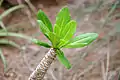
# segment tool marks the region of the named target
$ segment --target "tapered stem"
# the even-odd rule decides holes
[[[41,80],[45,77],[44,76],[46,73],[51,64],[54,60],[56,57],[55,49],[51,48],[46,54],[42,60],[40,62],[35,70],[33,71],[28,80]]]

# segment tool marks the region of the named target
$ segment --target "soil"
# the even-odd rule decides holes
[[[80,5],[84,5],[83,4],[85,0],[73,0],[75,1],[69,0],[42,0],[32,0],[31,2],[36,10],[42,9],[49,17],[53,24],[54,22],[55,24],[55,16],[58,11],[64,6],[67,5],[70,9],[72,17],[78,22],[77,31],[75,35],[77,35],[81,33],[92,32],[97,32],[101,34],[98,40],[88,47],[77,49],[64,49],[64,52],[67,57],[70,61],[72,65],[72,69],[68,70],[63,67],[64,66],[60,64],[57,59],[53,63],[45,76],[44,80],[103,80],[102,74],[101,63],[105,61],[106,64],[106,55],[109,50],[110,56],[110,62],[108,76],[112,76],[111,75],[117,79],[116,75],[118,75],[119,68],[120,64],[119,65],[120,55],[120,47],[119,42],[120,44],[120,38],[119,41],[115,39],[110,37],[112,41],[108,44],[105,44],[109,42],[106,40],[102,40],[100,39],[109,32],[110,32],[111,28],[112,27],[102,29],[102,32],[100,28],[99,30],[99,24],[97,28],[96,26],[97,25],[92,23],[96,20],[94,19],[100,19],[103,14],[103,13],[96,14],[96,13],[89,19],[89,15],[79,18],[81,16],[79,13]],[[0,48],[2,48],[3,53],[7,61],[7,70],[8,71],[4,72],[4,67],[2,62],[0,59],[0,80],[27,80],[30,74],[35,68],[40,61],[44,56],[47,51],[49,50],[31,43],[28,41],[19,38],[11,37],[4,37],[13,41],[14,41],[21,46],[21,50],[7,45],[1,45]],[[39,39],[43,41],[47,41],[47,40],[39,30],[35,20],[36,20],[35,11],[34,13],[30,7],[26,8],[13,12],[9,18],[6,18],[5,25],[9,30],[10,31],[20,33],[27,35],[32,36]],[[91,2],[93,1],[95,0],[91,0]],[[113,79],[108,79],[111,80]]]

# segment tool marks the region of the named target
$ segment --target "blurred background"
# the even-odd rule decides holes
[[[8,37],[7,31],[8,32],[21,33],[29,36],[34,37],[43,41],[48,41],[40,31],[39,28],[38,24],[36,22],[36,15],[37,11],[41,9],[48,15],[50,19],[53,24],[55,23],[55,17],[58,11],[64,6],[68,6],[70,10],[72,18],[77,21],[78,25],[77,26],[77,31],[75,35],[78,35],[82,33],[93,32],[95,32],[99,34],[99,36],[95,42],[88,46],[83,48],[71,49],[65,49],[63,50],[68,59],[71,63],[73,67],[69,70],[65,69],[63,65],[61,65],[57,59],[53,63],[45,76],[44,80],[120,80],[120,19],[120,0],[0,0],[0,80],[27,80],[30,74],[44,56],[45,54],[49,49],[46,49],[42,47],[36,45],[26,40],[20,38],[12,37]],[[7,34],[3,37],[3,32]]]

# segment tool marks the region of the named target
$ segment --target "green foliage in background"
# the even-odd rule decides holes
[[[1,14],[0,15],[0,27],[3,29],[0,29],[4,31],[5,32],[0,31],[0,36],[4,37],[2,36],[4,36],[3,34],[4,32],[5,36],[10,36],[8,35],[9,33],[7,31],[5,26],[3,22],[3,18],[4,18],[8,15],[14,11],[18,9],[26,7],[23,5],[17,5],[19,6],[15,6],[7,10],[6,10]],[[20,48],[20,46],[14,42],[6,39],[0,39],[0,44],[4,44],[11,45],[15,47]],[[1,48],[0,50],[0,58],[2,61],[4,65],[4,71],[6,71],[7,65],[6,60],[3,54]],[[1,0],[0,3],[0,7],[1,7],[3,0]]]
[[[5,58],[3,54],[1,48],[0,51],[0,58],[2,61],[4,65],[4,71],[6,71],[7,67],[7,63]]]
[[[64,7],[64,9],[63,7],[57,15],[56,18],[56,23],[55,23],[53,28],[52,25],[52,24],[49,19],[42,10],[38,11],[37,17],[37,21],[39,25],[41,32],[49,39],[51,43],[50,47],[54,48],[55,50],[56,48],[56,52],[58,60],[68,69],[72,68],[71,67],[71,64],[70,63],[64,55],[63,51],[60,49],[65,48],[80,48],[86,46],[87,46],[95,40],[98,36],[98,34],[96,33],[87,33],[79,35],[75,37],[72,36],[75,34],[76,30],[77,23],[76,21],[71,19],[70,13],[68,7]],[[38,42],[37,44],[39,45],[40,43],[43,47],[45,45],[43,44]],[[46,44],[50,45],[47,43],[46,43]]]
[[[50,48],[50,45],[46,44],[46,43],[36,39],[22,34],[10,32],[8,32],[3,22],[3,18],[4,18],[14,11],[25,7],[25,5],[21,4],[16,6],[10,8],[10,9],[5,10],[1,15],[0,13],[0,28],[1,26],[0,31],[0,35],[1,39],[0,40],[0,44],[5,45],[10,45],[19,49],[21,49],[20,45],[19,45],[13,41],[6,39],[2,38],[4,39],[1,38],[4,37],[8,36],[12,37],[16,37],[25,39],[41,46],[43,46],[49,48]],[[0,58],[2,61],[4,65],[4,71],[6,71],[7,65],[6,60],[0,47]],[[2,1],[4,0],[0,1],[0,7],[2,5]]]

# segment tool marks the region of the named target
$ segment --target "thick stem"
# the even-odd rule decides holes
[[[33,71],[28,80],[41,80],[45,77],[44,76],[46,73],[51,64],[54,60],[56,57],[55,49],[51,48],[48,52],[47,54],[46,52],[46,54],[42,60],[40,62],[35,70]]]

